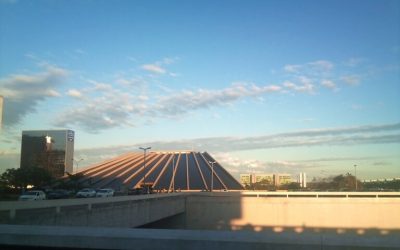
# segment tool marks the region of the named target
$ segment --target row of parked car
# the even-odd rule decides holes
[[[30,190],[23,193],[19,198],[20,201],[31,201],[35,200],[56,199],[63,199],[73,197],[81,198],[98,197],[110,197],[114,196],[114,190],[109,188],[95,190],[95,189],[88,188],[84,188],[76,193],[75,196],[73,191],[63,190],[65,189],[60,189],[52,190],[46,193],[44,191],[40,190]]]

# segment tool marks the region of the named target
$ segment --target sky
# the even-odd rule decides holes
[[[127,152],[139,151],[139,146],[151,146],[154,151],[175,151],[184,150],[207,151],[237,178],[240,173],[290,173],[294,177],[301,172],[319,178],[354,172],[357,164],[357,177],[361,179],[392,178],[400,176],[400,2],[386,0],[284,1],[126,1],[0,0],[0,93],[4,98],[3,122],[0,138],[0,173],[8,168],[19,167],[21,130],[70,129],[75,131],[75,158],[82,168]]]

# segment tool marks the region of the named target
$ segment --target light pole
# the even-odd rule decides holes
[[[150,147],[139,147],[139,149],[143,150],[144,154],[143,173],[144,171],[143,184],[145,188],[146,186],[146,192],[148,195],[149,191],[146,185],[146,175],[145,171],[146,161],[146,151],[152,148]]]
[[[82,158],[78,160],[73,159],[74,163],[75,161],[76,167],[76,172],[78,172],[79,164],[79,162],[85,160]]]
[[[212,161],[214,162],[209,161],[209,162],[211,165],[211,181],[210,192],[213,192],[213,178],[214,172],[213,167],[214,169],[214,163],[215,165],[216,161]]]
[[[174,158],[175,160],[175,155],[173,152],[173,158],[172,173],[172,192],[174,192],[174,186],[175,188],[174,183],[174,181],[175,177],[174,179],[175,175],[174,177],[175,167],[175,163]]]
[[[354,165],[355,173],[355,189],[357,192],[357,165]]]

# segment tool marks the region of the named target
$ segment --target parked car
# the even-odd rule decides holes
[[[19,198],[20,201],[29,201],[40,200],[44,200],[46,199],[46,195],[43,191],[39,190],[31,190],[22,194]]]
[[[110,197],[114,196],[114,190],[109,188],[104,188],[106,189],[101,189],[97,190],[96,195],[96,197]]]
[[[140,187],[142,188],[135,188],[128,190],[128,195],[138,195],[149,194],[153,194],[154,192],[153,188],[152,187],[148,187],[148,191],[145,187]]]
[[[61,189],[57,189],[55,190],[49,191],[47,195],[47,198],[50,199],[60,199],[69,198],[70,194],[69,191]]]
[[[77,191],[76,197],[81,198],[95,197],[96,195],[96,191],[94,189],[88,188],[84,188],[86,189],[83,189],[78,192]]]

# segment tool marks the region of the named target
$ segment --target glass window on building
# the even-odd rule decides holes
[[[67,172],[72,174],[73,166],[74,136],[74,132],[71,130],[46,130],[41,131],[22,131],[21,156],[20,168],[38,167],[43,168],[49,171],[53,177],[57,178],[62,176]]]

